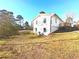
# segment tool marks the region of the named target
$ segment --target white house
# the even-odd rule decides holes
[[[39,35],[40,34],[47,35],[51,33],[56,31],[57,29],[58,31],[59,26],[63,26],[63,20],[62,22],[61,17],[60,19],[58,15],[53,13],[51,14],[46,14],[46,13],[42,11],[43,12],[39,12],[41,13],[32,21],[33,31],[35,33]]]

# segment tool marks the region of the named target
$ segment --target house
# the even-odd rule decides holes
[[[47,35],[51,33],[56,31],[56,29],[57,31],[60,26],[64,26],[63,23],[62,19],[56,14],[54,13],[50,14],[46,14],[46,13],[42,11],[43,12],[39,12],[41,13],[32,21],[33,31],[35,33],[39,35],[39,34],[43,35]]]
[[[64,22],[64,26],[69,27],[73,27],[73,18],[69,16],[68,16],[65,23]]]

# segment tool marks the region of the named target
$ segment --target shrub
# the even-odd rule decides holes
[[[11,35],[17,34],[18,32],[18,28],[17,30],[16,24],[13,18],[9,15],[7,11],[5,12],[7,13],[2,12],[0,16],[0,37],[7,37]]]

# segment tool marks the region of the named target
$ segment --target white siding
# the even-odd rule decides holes
[[[58,17],[55,17],[55,16],[51,18],[51,16],[49,15],[40,15],[40,17],[36,18],[33,22],[33,30],[35,34],[36,32],[39,36],[39,31],[40,33],[41,34],[48,35],[48,34],[57,30],[61,21],[60,21]],[[46,19],[46,23],[44,23],[44,19]],[[46,28],[46,32],[44,32],[44,28]],[[35,31],[35,28],[37,28],[37,31]],[[51,22],[52,20],[52,24]]]
[[[54,17],[51,18],[52,23],[51,24],[51,32],[55,32],[54,31],[58,30],[59,24],[59,19],[58,18],[54,16]]]

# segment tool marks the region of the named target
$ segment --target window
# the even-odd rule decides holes
[[[36,21],[36,24],[38,24],[38,21]]]
[[[44,28],[43,31],[46,32],[46,28]]]
[[[57,23],[57,18],[55,18],[55,23]]]
[[[37,31],[37,28],[35,28],[35,31]]]
[[[46,19],[45,17],[43,22],[46,23]]]

